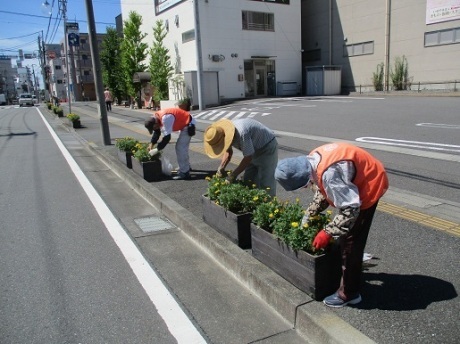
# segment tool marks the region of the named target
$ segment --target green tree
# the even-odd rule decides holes
[[[112,92],[119,102],[127,96],[125,82],[122,69],[121,48],[121,40],[115,28],[107,27],[106,36],[102,43],[102,48],[100,54],[100,58],[102,66],[102,74],[103,82]]]
[[[169,55],[168,56],[169,50],[165,47],[163,42],[167,34],[165,27],[162,20],[157,20],[153,32],[154,40],[152,48],[150,50],[150,65],[149,67],[151,75],[151,83],[154,88],[154,101],[165,100],[169,99],[168,84],[168,79],[172,74],[173,69]]]
[[[141,32],[140,27],[142,24],[142,17],[134,11],[131,11],[128,16],[128,20],[124,21],[124,28],[123,30],[124,38],[121,45],[122,51],[122,69],[128,95],[132,97],[135,97],[139,95],[141,87],[141,83],[133,83],[133,77],[134,73],[139,72],[146,72],[147,67],[143,62],[146,60],[148,45],[141,41],[148,35]],[[141,101],[139,98],[138,100],[139,106]]]

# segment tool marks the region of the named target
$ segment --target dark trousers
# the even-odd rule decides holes
[[[111,101],[107,101],[105,102],[106,104],[107,111],[111,111],[112,109],[112,104],[111,106],[112,102]]]
[[[353,298],[360,292],[361,286],[362,263],[363,255],[369,232],[378,202],[370,208],[361,211],[354,225],[346,236],[339,240],[340,247],[342,258],[342,276],[340,286],[338,291],[339,297],[345,300]]]

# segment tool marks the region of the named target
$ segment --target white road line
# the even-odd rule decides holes
[[[438,151],[456,152],[460,152],[460,146],[447,144],[427,142],[402,140],[374,137],[360,137],[355,140],[359,142],[364,142],[375,143],[385,145],[406,147],[426,149]]]
[[[236,119],[240,118],[244,116],[245,113],[246,115],[246,111],[241,111],[243,112],[238,112],[240,113],[233,118]]]
[[[218,118],[223,115],[226,111],[221,111],[219,112],[210,118],[210,120],[214,120]]]
[[[211,111],[202,117],[204,119],[208,118],[216,113],[218,110],[213,110]]]
[[[178,343],[184,344],[195,343],[207,343],[191,322],[163,284],[157,275],[129,237],[101,197],[91,184],[78,165],[44,117],[42,113],[37,109],[43,121],[67,162],[98,213],[105,226],[127,261],[137,278],[168,327],[170,333],[174,336]]]
[[[230,111],[222,118],[226,118],[227,119],[233,115],[236,111]]]
[[[416,126],[420,126],[437,128],[450,129],[460,129],[460,125],[441,124],[434,123],[418,123],[420,124],[416,124]]]

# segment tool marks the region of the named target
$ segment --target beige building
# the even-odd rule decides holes
[[[385,86],[392,90],[391,72],[394,71],[395,59],[405,57],[408,65],[410,90],[441,89],[456,90],[460,81],[460,0],[302,0],[302,63],[304,67],[329,65],[340,66],[342,73],[342,92],[373,90],[372,78],[379,64],[384,63],[384,76]]]

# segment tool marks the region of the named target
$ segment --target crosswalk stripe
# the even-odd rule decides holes
[[[217,114],[210,118],[210,120],[214,120],[218,118],[223,115],[226,111],[220,111],[222,112],[218,112]]]
[[[192,116],[197,119],[205,119],[213,121],[220,118],[229,119],[237,119],[245,117],[250,118],[256,117],[257,115],[263,116],[267,116],[272,114],[267,112],[263,113],[259,112],[237,111],[230,111],[222,110],[224,111],[214,110],[209,111],[205,111],[197,113]]]

